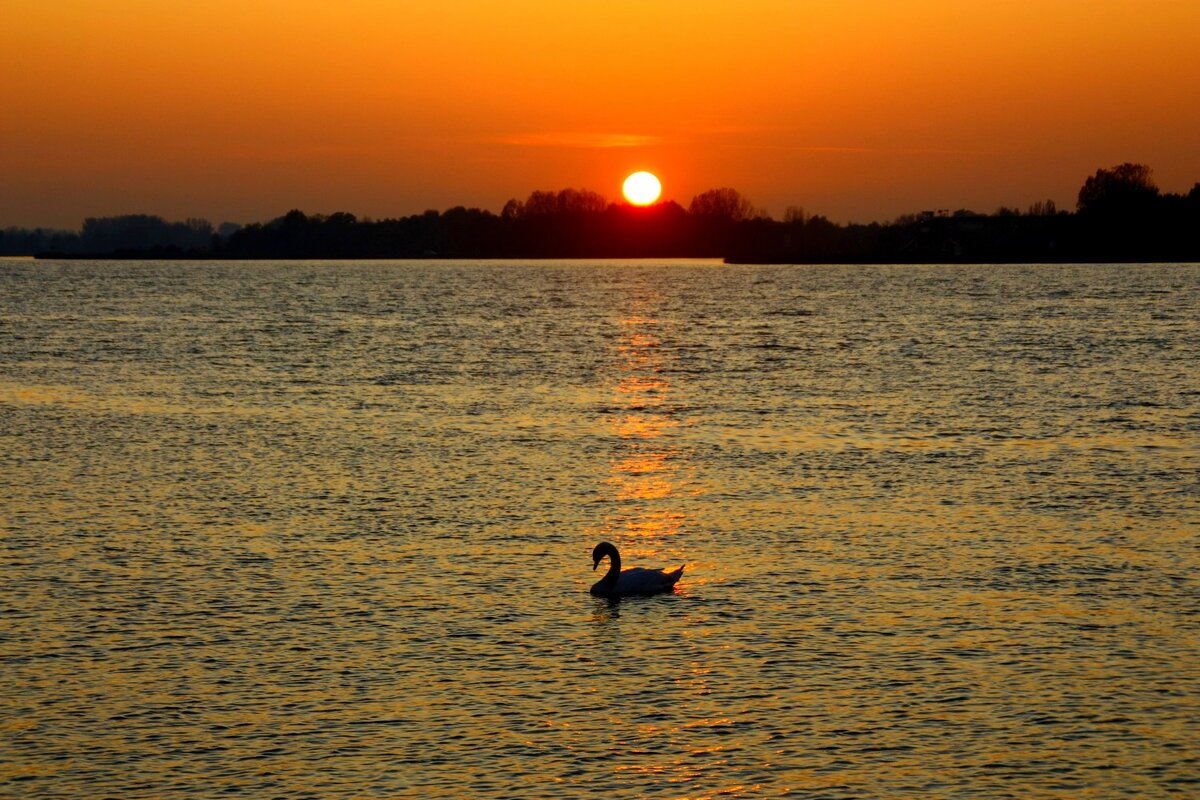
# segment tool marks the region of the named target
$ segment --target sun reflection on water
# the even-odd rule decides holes
[[[688,455],[676,440],[682,425],[680,417],[686,407],[678,398],[668,374],[662,339],[670,334],[669,325],[650,310],[656,299],[653,295],[635,299],[638,308],[620,319],[615,355],[617,370],[611,389],[607,428],[615,443],[605,483],[612,508],[603,521],[600,536],[615,542],[623,553],[642,558],[663,559],[673,555],[667,542],[688,527],[688,517],[680,505],[689,465]]]

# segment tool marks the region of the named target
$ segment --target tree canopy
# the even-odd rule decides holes
[[[693,198],[687,212],[693,215],[710,219],[718,219],[733,222],[740,222],[759,216],[753,204],[736,190],[728,187],[706,190]]]
[[[1153,171],[1146,165],[1127,162],[1109,169],[1100,169],[1086,179],[1078,194],[1077,208],[1080,213],[1088,214],[1103,213],[1118,213],[1142,209],[1159,196],[1159,191],[1153,180]]]

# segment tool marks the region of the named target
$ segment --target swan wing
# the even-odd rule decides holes
[[[682,574],[683,568],[678,569],[669,573],[659,569],[635,568],[625,569],[621,573],[614,591],[618,594],[642,594],[666,591],[672,588]]]

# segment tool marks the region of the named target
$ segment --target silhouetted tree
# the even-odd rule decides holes
[[[1186,238],[1179,231],[1183,202],[1176,203],[1177,196],[1160,194],[1153,181],[1151,168],[1143,164],[1125,163],[1110,169],[1101,169],[1086,180],[1079,192],[1077,221],[1079,230],[1080,254],[1094,260],[1179,259],[1188,249]]]
[[[692,199],[688,209],[689,214],[700,217],[716,218],[737,222],[751,219],[758,215],[751,202],[734,189],[724,187],[705,191]]]
[[[51,253],[67,254],[81,252],[79,233],[70,231],[40,228],[28,229],[9,227],[0,232],[0,255],[34,255],[40,253]]]
[[[1126,212],[1143,209],[1158,196],[1159,191],[1153,181],[1151,168],[1145,165],[1126,162],[1110,169],[1101,169],[1087,179],[1079,191],[1077,207],[1080,213],[1089,214]]]
[[[524,203],[515,199],[509,199],[506,203],[502,210],[501,215],[502,219],[507,220],[514,220],[519,218],[523,215],[524,209]]]
[[[1057,212],[1055,201],[1051,199],[1046,199],[1048,200],[1035,202],[1028,207],[1027,216],[1054,216]]]
[[[608,205],[607,200],[601,195],[591,190],[567,188],[556,192],[539,190],[532,192],[525,201],[509,200],[504,207],[500,217],[507,219],[546,217],[565,215],[598,214],[604,212]]]
[[[89,218],[85,219],[79,238],[81,248],[86,252],[100,254],[129,251],[208,251],[213,235],[212,224],[203,219],[190,218],[183,222],[168,222],[159,216],[138,214],[113,217]]]
[[[606,198],[594,191],[583,189],[565,189],[558,193],[559,205],[561,213],[578,214],[598,214],[604,212],[608,205]]]

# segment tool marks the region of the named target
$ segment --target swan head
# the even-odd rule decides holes
[[[614,545],[606,541],[603,541],[596,545],[592,552],[593,564],[593,570],[595,570],[606,555],[616,555],[617,551]]]

